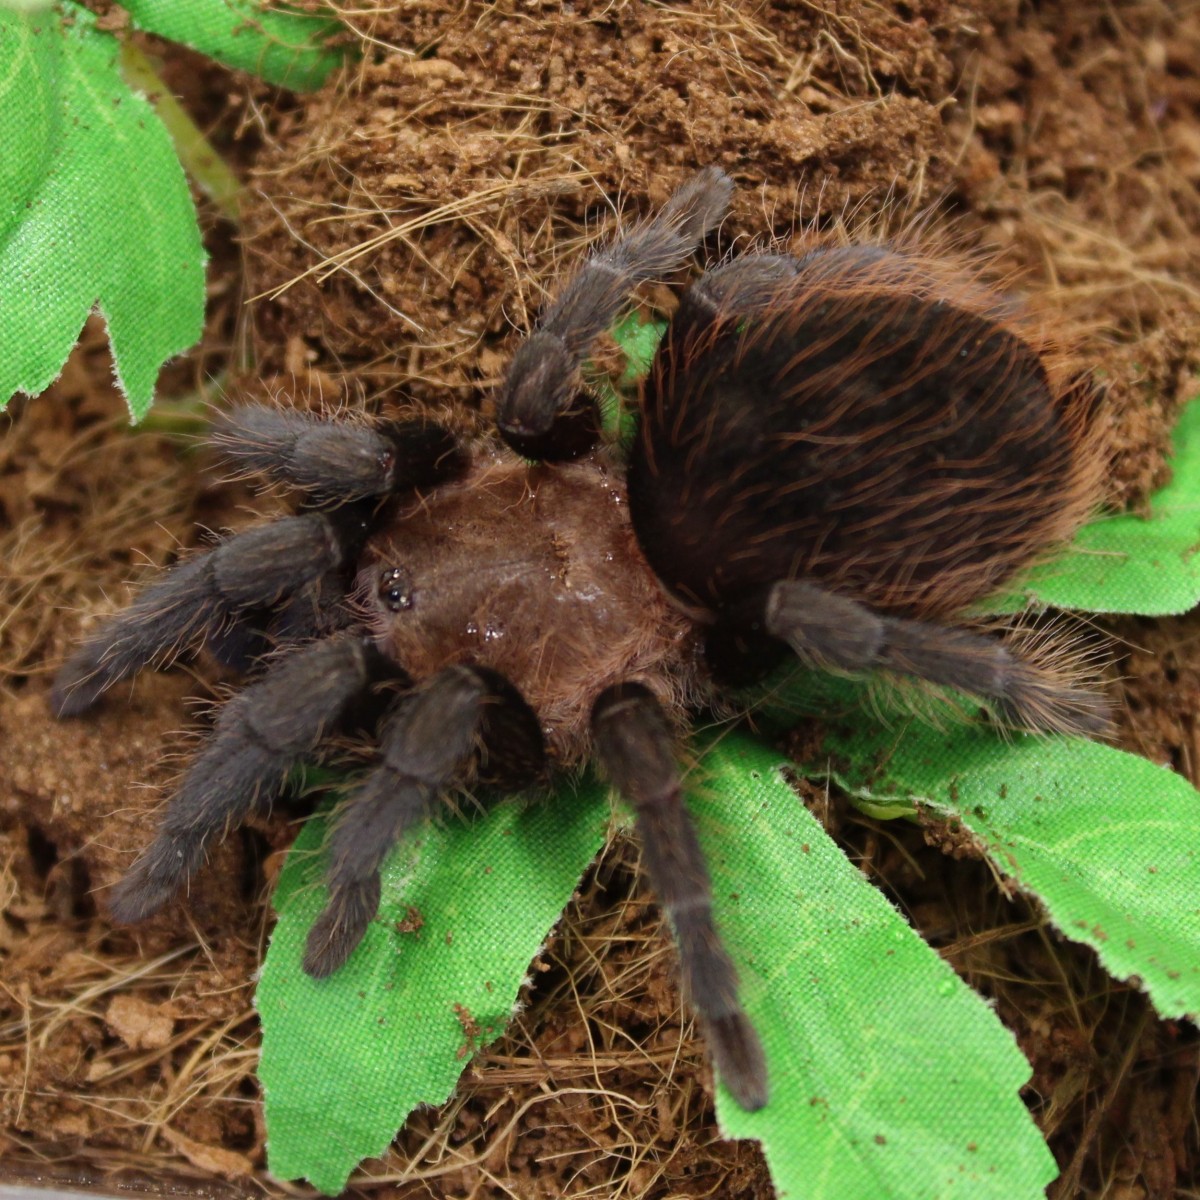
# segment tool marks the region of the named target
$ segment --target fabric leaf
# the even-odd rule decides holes
[[[619,375],[610,376],[603,372],[588,372],[587,382],[597,396],[602,416],[602,427],[605,434],[614,440],[629,440],[636,432],[636,403],[627,398],[636,392],[638,382],[648,374],[659,343],[666,329],[666,321],[644,319],[640,312],[634,310],[621,319],[612,329],[612,337],[624,356],[624,367]]]
[[[778,1195],[813,1200],[920,1200],[957,1196],[1011,1200],[1041,1197],[1057,1167],[1018,1094],[1031,1071],[1010,1034],[983,1000],[968,988],[846,858],[780,774],[781,756],[739,730],[716,740],[702,764],[692,804],[713,875],[720,927],[738,963],[746,1006],[764,1042],[770,1071],[771,1103],[758,1113],[745,1113],[720,1089],[717,1114],[726,1135],[761,1140]]]
[[[941,731],[915,722],[887,729],[862,711],[860,722],[838,721],[803,771],[810,776],[832,776],[845,790],[869,804],[923,808],[965,828],[1000,871],[1039,901],[1059,930],[1070,939],[1092,946],[1107,970],[1117,979],[1138,981],[1162,1017],[1200,1017],[1200,795],[1182,776],[1137,756],[1083,740],[1016,735],[1010,742],[975,724]]]
[[[160,364],[195,343],[203,326],[205,258],[188,187],[169,138],[146,100],[129,90],[118,69],[119,42],[98,30],[88,11],[71,7],[69,21],[56,11],[23,16],[0,8],[0,141],[9,191],[0,194],[0,403],[16,392],[40,393],[57,377],[89,313],[97,306],[107,321],[119,383],[135,420],[150,408]]]
[[[448,818],[415,831],[390,857],[383,873],[383,898],[378,916],[346,966],[324,981],[311,980],[300,968],[304,942],[324,902],[322,845],[328,824],[321,816],[310,818],[289,855],[273,900],[279,913],[256,996],[263,1034],[259,1076],[263,1087],[270,1171],[282,1179],[305,1177],[326,1194],[338,1193],[359,1161],[382,1153],[415,1106],[445,1102],[475,1051],[503,1033],[533,958],[562,913],[584,871],[604,843],[611,814],[606,788],[592,782],[540,803],[503,802],[476,820]],[[465,1021],[479,1026],[477,1037],[468,1036]]]
[[[1040,1195],[1055,1167],[1017,1094],[1029,1072],[1008,1031],[842,856],[779,774],[780,757],[739,730],[706,747],[691,800],[713,875],[718,918],[741,974],[746,1005],[762,1035],[771,1073],[772,1103],[759,1114],[743,1114],[722,1091],[718,1112],[726,1133],[762,1140],[780,1194],[856,1198],[973,1195],[1009,1200]],[[319,820],[311,820],[291,854],[276,897],[280,915],[258,993],[264,1034],[261,1066],[272,1172],[285,1179],[303,1175],[326,1192],[339,1190],[360,1158],[380,1153],[414,1106],[446,1100],[470,1055],[458,1011],[467,1010],[483,1028],[479,1045],[499,1036],[531,957],[603,840],[609,812],[605,790],[592,782],[576,795],[521,811],[508,804],[469,826],[456,822],[425,831],[391,858],[385,874],[385,904],[364,945],[342,972],[318,984],[298,969],[304,938],[321,905]]]
[[[1200,604],[1200,400],[1193,400],[1182,410],[1173,433],[1173,452],[1168,462],[1172,472],[1172,481],[1152,496],[1148,517],[1130,513],[1101,515],[1080,530],[1072,544],[1054,560],[1035,568],[998,598],[982,606],[985,612],[1015,612],[1030,606],[1149,616],[1182,614]]]
[[[265,10],[256,0],[120,0],[136,28],[185,44],[228,66],[243,69],[268,82],[300,91],[316,90],[344,60],[344,54],[329,44],[344,29],[337,20],[279,7]]]

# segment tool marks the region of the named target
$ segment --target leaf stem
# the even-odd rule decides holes
[[[120,62],[123,75],[131,87],[143,93],[153,106],[171,137],[183,167],[196,184],[214,201],[222,215],[235,224],[240,224],[240,206],[241,184],[232,170],[216,151],[203,133],[171,93],[145,54],[131,40],[124,40],[121,47]]]
[[[182,439],[190,445],[209,434],[215,410],[213,403],[205,391],[197,390],[168,401],[158,401],[152,409],[139,424],[139,432],[152,432]],[[224,374],[213,379],[213,386],[220,392],[224,390],[223,385]]]

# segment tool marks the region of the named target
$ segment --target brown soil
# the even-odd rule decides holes
[[[738,197],[718,250],[766,236],[787,241],[803,222],[901,225],[915,216],[986,254],[1042,310],[1060,314],[1064,342],[1107,383],[1114,464],[1111,504],[1136,507],[1160,479],[1172,416],[1190,390],[1200,332],[1200,15],[1153,2],[1092,6],[913,2],[795,5],[576,3],[568,17],[552,4],[347,4],[367,53],[340,86],[297,103],[174,56],[168,74],[233,162],[255,162],[241,261],[215,219],[209,328],[203,349],[171,369],[159,422],[131,434],[112,386],[101,330],[92,326],[51,395],[14,405],[0,448],[0,756],[9,785],[0,799],[0,1178],[132,1179],[138,1172],[185,1177],[211,1194],[284,1193],[265,1173],[251,993],[267,925],[262,883],[292,835],[283,818],[230,839],[181,905],[135,932],[112,928],[95,896],[147,841],[155,810],[191,743],[172,731],[204,726],[187,697],[212,698],[220,681],[209,664],[143,679],[87,721],[55,724],[45,706],[49,674],[82,630],[127,600],[126,581],[268,503],[203,475],[204,456],[163,428],[191,420],[215,373],[234,391],[245,354],[258,365],[253,391],[386,409],[396,389],[434,403],[484,404],[514,342],[585,240],[611,227],[611,207],[645,213],[695,165],[716,161],[737,178]],[[504,1040],[477,1056],[453,1100],[412,1120],[387,1157],[356,1178],[354,1189],[373,1196],[770,1196],[757,1148],[718,1139],[700,1042],[681,1014],[660,921],[634,879],[635,850],[620,842],[589,875],[547,951],[527,1008]],[[945,856],[914,827],[881,826],[818,796],[851,855],[1013,1027],[1035,1070],[1027,1098],[1064,1170],[1051,1195],[1158,1199],[1191,1193],[1200,1157],[1194,1108],[1200,1049],[1189,1027],[1157,1021],[1138,992],[1107,980],[1089,952],[1061,944],[1022,900],[1007,896],[977,860]],[[1200,782],[1198,620],[1113,624],[1126,703],[1122,743]],[[680,1054],[667,1083],[615,1044],[586,1044],[584,1017],[594,1032],[624,1027]],[[637,1102],[614,1109],[575,1087],[596,1071],[598,1053],[612,1091]]]

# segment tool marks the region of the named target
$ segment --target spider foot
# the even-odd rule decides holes
[[[631,290],[642,282],[662,278],[681,267],[707,233],[721,222],[729,206],[733,183],[718,167],[710,166],[696,173],[676,191],[658,214],[590,256],[539,321],[537,328],[516,352],[497,400],[497,424],[502,436],[517,452],[557,461],[574,457],[594,443],[599,431],[598,411],[592,398],[580,394],[577,384],[578,370],[593,342],[610,327],[627,302]]]
[[[352,559],[366,533],[366,514],[346,505],[335,513],[307,513],[244,531],[179,564],[142,591],[133,604],[106,622],[62,667],[52,689],[51,704],[60,718],[77,715],[92,705],[108,687],[149,665],[164,666],[183,650],[222,630],[247,611],[273,607]]]
[[[376,875],[347,884],[334,893],[308,934],[303,961],[303,970],[314,979],[326,978],[343,966],[364,935],[379,906],[381,891],[380,877]]]
[[[115,919],[126,924],[141,921],[160,909],[198,870],[210,845],[255,812],[267,807],[284,786],[290,771],[313,754],[374,681],[394,672],[364,639],[351,633],[311,644],[272,664],[262,679],[229,701],[220,712],[211,740],[190,766],[179,788],[169,802],[156,839],[112,892],[110,904]]]
[[[718,1075],[739,1106],[746,1111],[757,1111],[766,1105],[768,1098],[766,1063],[760,1040],[751,1023],[743,1012],[737,1011],[725,1016],[702,1022]]]
[[[767,1070],[759,1039],[739,1002],[737,972],[724,948],[714,920],[711,883],[694,825],[683,802],[682,787],[674,758],[672,730],[658,702],[645,686],[631,682],[612,686],[600,694],[593,709],[593,733],[600,762],[618,790],[634,804],[642,848],[642,864],[672,927],[677,946],[684,991],[706,1029],[717,1073],[743,1109],[760,1109],[767,1101]]]
[[[261,475],[298,488],[320,501],[339,503],[382,496],[401,489],[433,485],[454,475],[461,468],[461,454],[455,437],[440,425],[419,419],[401,420],[380,427],[320,417],[304,412],[251,404],[235,406],[218,418],[212,440],[239,473]]]
[[[1029,731],[1096,737],[1111,732],[1110,706],[1101,692],[1084,687],[1073,675],[1070,661],[1058,662],[1052,649],[1039,655],[1023,655],[996,638],[968,629],[882,615],[863,604],[801,580],[776,582],[763,597],[746,605],[738,615],[746,624],[788,644],[802,661],[814,667],[859,673],[881,668],[981,698],[1006,723]]]
[[[110,892],[108,906],[112,919],[121,924],[138,924],[156,913],[171,899],[190,876],[198,864],[195,853],[190,853],[173,838],[160,835],[143,854]]]

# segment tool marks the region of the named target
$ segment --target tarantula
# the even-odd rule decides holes
[[[791,654],[819,670],[899,673],[980,698],[1001,721],[1028,729],[1094,735],[1106,728],[1106,703],[1043,648],[1025,652],[952,620],[1077,526],[1093,504],[1100,467],[1092,389],[1064,379],[1047,339],[963,268],[880,245],[818,245],[802,257],[754,252],[707,271],[683,292],[645,383],[627,461],[600,439],[597,403],[579,384],[580,364],[639,284],[677,271],[726,214],[732,182],[711,166],[682,185],[658,214],[586,260],[515,355],[496,400],[498,436],[466,438],[422,416],[370,425],[247,404],[221,417],[216,440],[237,466],[294,487],[308,498],[297,514],[235,535],[175,566],[86,642],[58,674],[51,701],[59,717],[83,713],[115,682],[202,642],[241,659],[269,644],[259,678],[230,700],[168,806],[157,836],[112,892],[111,914],[123,923],[150,916],[191,879],[214,840],[271,801],[290,773],[382,694],[377,761],[340,807],[327,847],[328,902],[308,937],[304,970],[325,977],[346,962],[378,909],[381,864],[391,845],[453,786],[486,782],[510,791],[594,757],[635,811],[646,873],[674,931],[685,989],[701,1019],[717,1070],[741,1107],[756,1110],[768,1099],[765,1062],[712,916],[709,875],[684,802],[675,751],[686,715]]]

